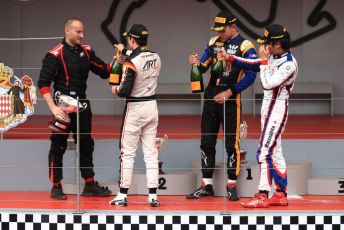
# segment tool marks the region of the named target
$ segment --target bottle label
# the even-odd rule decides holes
[[[119,82],[119,74],[110,73],[112,74],[110,74],[109,83],[112,84],[117,84],[118,86]]]
[[[201,85],[200,81],[194,81],[196,82],[191,82],[191,87],[192,91],[200,91],[201,89]]]

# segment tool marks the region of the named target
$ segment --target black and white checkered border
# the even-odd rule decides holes
[[[105,214],[36,214],[2,212],[0,215],[0,230],[14,229],[38,229],[71,229],[75,230],[82,229],[129,229],[136,230],[146,229],[150,230],[159,229],[178,229],[182,230],[186,229],[205,230],[232,230],[239,229],[258,230],[262,229],[281,230],[317,229],[332,230],[344,230],[344,215],[328,215],[324,216],[318,215],[283,216],[243,215],[206,215],[202,214],[198,215],[158,214],[149,214],[145,215],[131,214],[113,214],[111,215]]]

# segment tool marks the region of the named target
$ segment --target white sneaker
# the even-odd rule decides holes
[[[157,195],[155,194],[149,194],[149,199],[148,197],[149,205],[152,207],[156,207],[160,206],[160,203],[157,199]]]
[[[127,204],[127,194],[118,193],[116,197],[108,203],[111,205],[122,206],[127,206],[128,202]]]

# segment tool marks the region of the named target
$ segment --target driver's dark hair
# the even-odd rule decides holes
[[[139,46],[146,46],[147,44],[148,39],[147,37],[146,41],[144,41],[140,39],[138,39],[134,37],[129,35],[129,36],[135,40]]]

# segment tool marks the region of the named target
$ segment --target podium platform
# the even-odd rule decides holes
[[[307,182],[311,176],[312,163],[309,160],[304,162],[299,162],[287,163],[288,177],[288,195],[303,195],[307,194]],[[241,166],[240,173],[237,180],[237,189],[239,196],[244,197],[252,197],[257,191],[258,184],[259,180],[259,164],[242,164]],[[213,184],[215,196],[224,196],[226,193],[227,178],[227,174],[224,170],[224,163],[217,163],[215,167],[213,178]],[[194,171],[199,171],[198,177],[197,181],[198,183],[196,187],[200,186],[201,180],[200,163],[193,162]],[[274,189],[270,192],[273,193]]]
[[[308,194],[313,195],[340,195],[344,196],[344,178],[312,178],[308,180],[307,188],[308,192]]]
[[[303,162],[299,162],[287,163],[288,177],[288,195],[304,195],[309,194],[330,195],[334,194],[338,195],[338,191],[343,191],[342,194],[344,193],[344,188],[340,188],[340,186],[344,186],[344,178],[340,185],[337,179],[336,180],[325,182],[331,184],[331,186],[321,183],[316,185],[317,181],[311,178],[312,163],[308,160]],[[159,175],[159,180],[158,195],[185,195],[192,192],[201,185],[201,167],[200,162],[193,162],[193,170],[175,170]],[[259,176],[259,164],[242,164],[237,182],[237,188],[239,196],[244,197],[252,197],[257,191]],[[227,174],[224,172],[224,163],[216,163],[213,179],[213,185],[215,193],[215,196],[222,196],[226,195]],[[145,171],[134,171],[132,183],[128,193],[138,195],[144,195],[148,194]],[[63,187],[65,194],[77,194],[76,184],[74,182],[70,183],[64,183]],[[101,184],[108,187],[116,195],[118,191],[118,184],[114,182],[110,182]],[[84,185],[80,184],[80,192],[82,192]],[[315,192],[317,188],[319,192]],[[322,188],[320,191],[318,187]],[[274,189],[270,192],[273,193]]]
[[[159,178],[158,195],[185,195],[192,192],[197,185],[197,179],[198,175],[190,170],[179,170],[177,171],[172,171],[165,174],[160,174]],[[147,183],[145,171],[134,171],[133,175],[132,184],[127,194],[140,195],[144,195],[148,194]],[[77,194],[77,186],[75,182],[64,182],[63,185],[63,189],[66,194]],[[105,183],[100,184],[103,186],[108,186],[114,196],[119,190],[118,183],[112,182]],[[80,193],[82,193],[84,186],[83,182],[80,186]]]
[[[192,192],[197,185],[197,174],[192,171],[180,170],[176,171],[171,171],[164,174],[159,174],[159,180],[158,195],[185,195]],[[132,184],[135,184],[137,189],[135,194],[148,194],[148,191],[146,183],[146,176],[145,172],[134,172]]]

